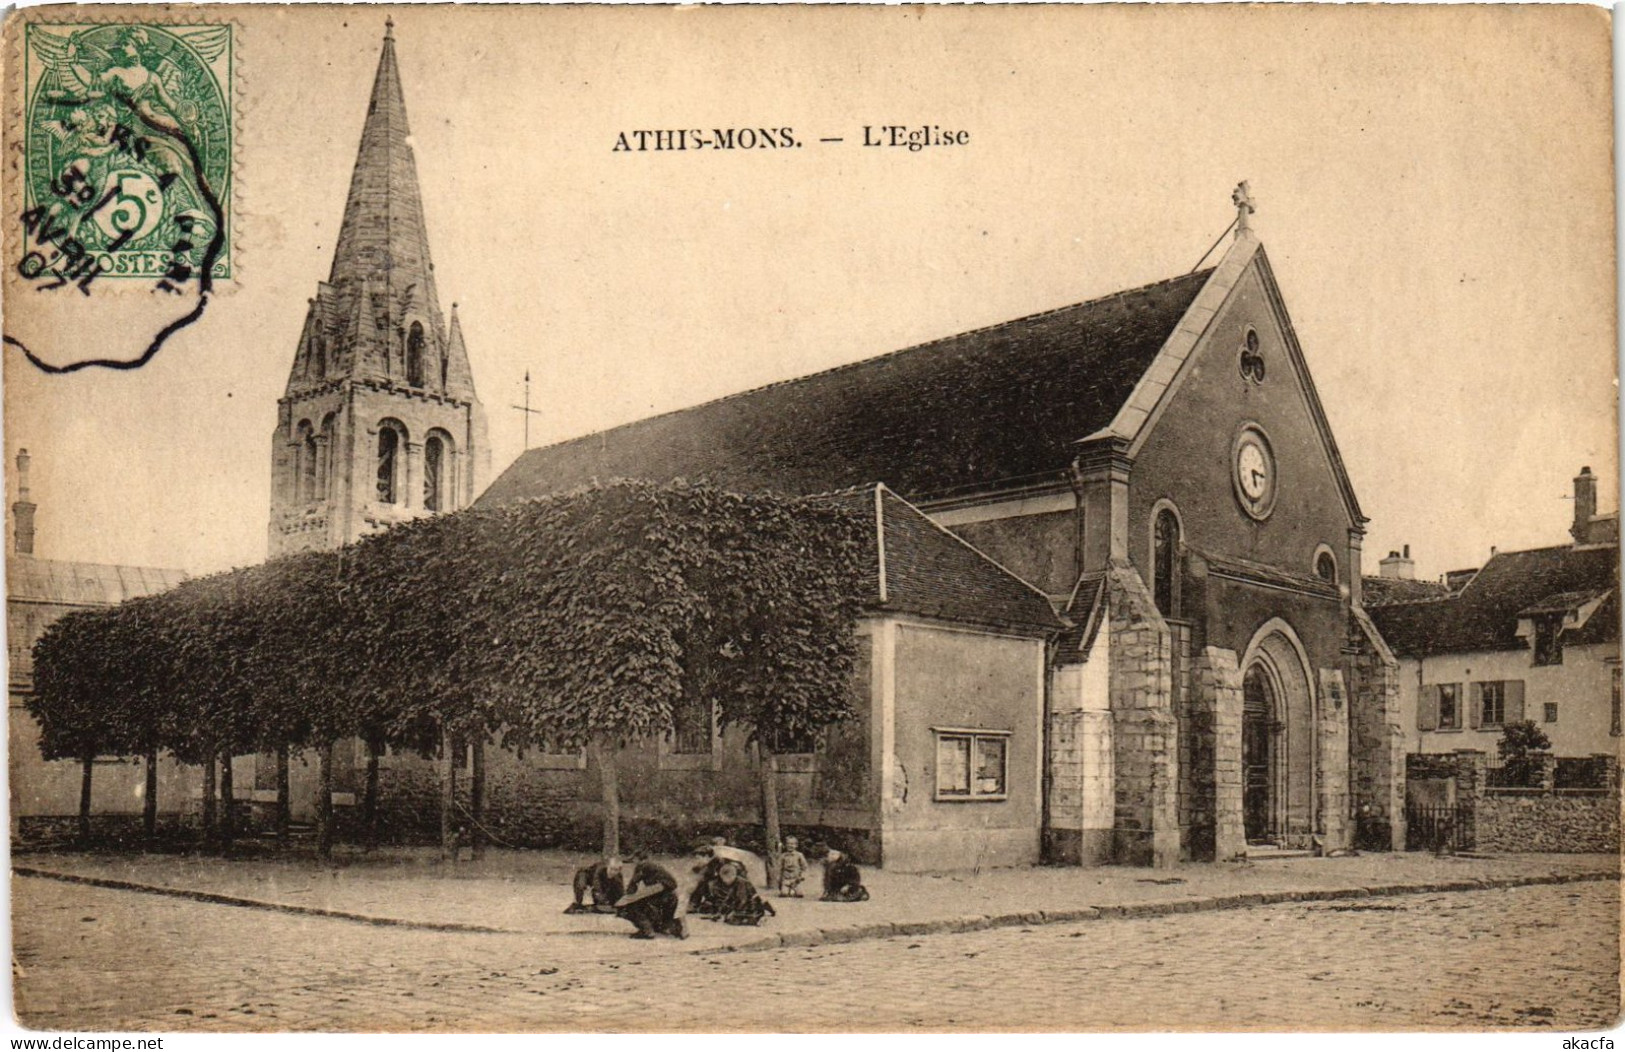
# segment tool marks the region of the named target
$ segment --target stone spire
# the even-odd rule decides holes
[[[347,293],[354,284],[371,278],[375,292],[387,293],[392,300],[410,296],[438,308],[423,210],[391,24],[386,29],[329,280]]]

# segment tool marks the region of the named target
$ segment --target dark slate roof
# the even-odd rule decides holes
[[[1063,476],[1074,456],[1073,443],[1110,424],[1212,271],[1205,271],[984,328],[791,381],[775,384],[522,454],[480,497],[480,504],[500,504],[617,478],[705,480],[727,488],[807,495],[881,482],[914,500]]]
[[[1598,643],[1619,640],[1618,551],[1611,547],[1563,547],[1496,553],[1463,590],[1441,597],[1389,603],[1369,608],[1369,613],[1391,648],[1402,656],[1464,651],[1526,649],[1530,644],[1516,635],[1520,613],[1550,603],[1563,593],[1584,593],[1592,599],[1607,592],[1607,598],[1582,627],[1564,632],[1565,643]]]
[[[1362,582],[1362,604],[1368,608],[1389,603],[1441,597],[1449,593],[1449,588],[1442,583],[1431,581],[1365,576]]]
[[[869,609],[877,612],[908,613],[939,620],[999,627],[1039,636],[1060,630],[1064,626],[1045,596],[883,486],[870,486],[830,495],[827,499],[847,505],[877,524],[876,543],[867,551],[868,569],[873,588]],[[883,558],[885,573],[884,597],[880,586],[880,564]]]

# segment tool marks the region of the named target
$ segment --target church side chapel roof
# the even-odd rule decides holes
[[[869,607],[876,612],[913,614],[937,620],[998,626],[1034,634],[1048,634],[1064,627],[1045,596],[882,485],[870,485],[829,495],[826,499],[849,507],[876,523],[866,561],[873,587]]]
[[[1064,478],[1075,454],[1074,443],[1109,425],[1213,271],[1203,271],[934,341],[827,371],[745,392],[525,453],[493,483],[479,503],[495,504],[567,490],[597,479],[632,477],[663,481],[679,477],[702,479],[727,488],[808,495],[880,481],[913,501]]]
[[[1462,651],[1527,649],[1529,641],[1517,635],[1518,620],[1544,613],[1569,613],[1600,600],[1581,626],[1568,628],[1561,637],[1564,644],[1575,645],[1619,641],[1618,550],[1610,547],[1561,547],[1496,553],[1463,590],[1439,597],[1367,605],[1369,614],[1392,649],[1403,656]]]

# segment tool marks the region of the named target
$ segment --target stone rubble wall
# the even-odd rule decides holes
[[[1617,793],[1579,790],[1546,792],[1526,790],[1490,790],[1478,801],[1475,850],[1487,852],[1617,852],[1619,848],[1620,797]]]

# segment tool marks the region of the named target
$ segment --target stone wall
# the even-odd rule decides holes
[[[1114,561],[1107,575],[1110,639],[1110,671],[1116,787],[1114,854],[1118,862],[1141,865],[1170,866],[1178,862],[1180,849],[1177,724],[1172,708],[1171,642],[1169,630],[1138,573],[1125,562]]]
[[[1490,852],[1617,852],[1619,848],[1619,794],[1592,790],[1490,790],[1478,801],[1475,849]]]
[[[1453,790],[1452,801],[1463,827],[1459,843],[1467,849],[1486,852],[1616,852],[1619,847],[1619,816],[1618,761],[1613,757],[1601,758],[1610,789],[1600,790],[1559,790],[1552,787],[1550,773],[1553,767],[1550,756],[1537,755],[1545,775],[1539,788],[1488,788],[1486,754],[1479,750],[1462,749],[1449,753],[1419,753],[1407,755],[1407,779],[1418,782],[1445,781]]]

